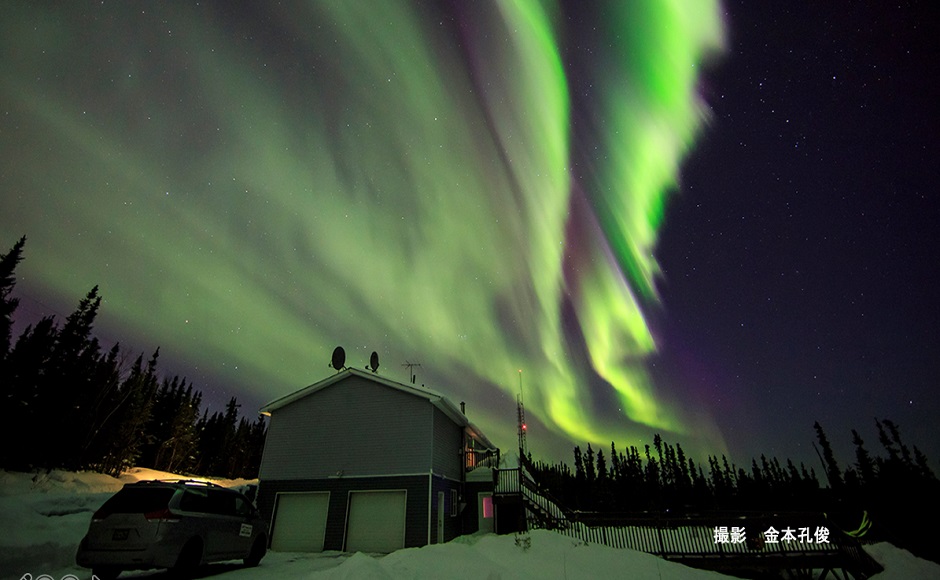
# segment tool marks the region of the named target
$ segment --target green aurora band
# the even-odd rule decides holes
[[[699,406],[676,401],[651,382],[644,360],[657,349],[643,309],[656,304],[654,249],[668,193],[676,188],[679,165],[706,117],[697,89],[699,65],[722,47],[724,34],[717,1],[648,1],[604,3],[595,43],[606,48],[593,69],[579,72],[592,80],[590,130],[578,129],[564,60],[565,26],[559,6],[544,2],[505,0],[459,8],[459,23],[449,22],[427,6],[393,2],[308,2],[269,11],[254,28],[201,7],[8,7],[0,25],[3,171],[0,222],[7,248],[22,234],[29,236],[20,287],[69,305],[98,283],[105,298],[100,325],[151,345],[230,386],[269,400],[328,375],[328,355],[336,344],[346,345],[350,364],[361,367],[377,349],[388,376],[402,380],[399,363],[419,359],[421,381],[469,402],[474,420],[504,446],[514,438],[512,400],[523,368],[526,409],[546,433],[536,451],[558,441],[634,443],[654,431],[676,433],[695,450],[724,450],[719,430]],[[576,357],[562,312],[565,302],[572,307],[587,357]],[[572,156],[595,147],[589,166],[572,171]],[[589,212],[572,211],[580,195]]]

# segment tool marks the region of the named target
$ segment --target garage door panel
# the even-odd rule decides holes
[[[330,492],[310,492],[308,493],[281,493],[277,495],[275,515],[271,549],[275,551],[302,552],[318,552],[323,551]]]
[[[349,499],[346,544],[346,551],[376,552],[387,553],[404,548],[406,503],[407,494],[405,490],[394,490],[390,491],[358,491],[350,492]]]

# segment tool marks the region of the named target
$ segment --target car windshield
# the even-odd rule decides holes
[[[137,488],[129,487],[123,489],[104,504],[102,510],[109,513],[146,513],[160,510],[166,507],[175,490],[171,488]]]

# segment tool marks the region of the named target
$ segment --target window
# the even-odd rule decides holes
[[[451,502],[451,516],[453,517],[457,516],[458,502],[458,495],[457,490],[452,489],[450,494]]]
[[[493,518],[494,513],[493,506],[493,499],[492,495],[487,495],[482,498],[483,500],[483,517],[488,519],[489,518]]]
[[[101,511],[105,513],[147,513],[167,508],[168,502],[175,492],[173,488],[142,488],[126,487],[112,497],[102,506]]]
[[[204,489],[194,490],[196,489],[187,489],[180,501],[180,509],[188,512],[211,513],[210,504],[208,494]]]
[[[244,517],[248,517],[252,515],[252,509],[251,505],[240,496],[235,496],[235,513],[240,516]]]
[[[235,515],[235,495],[230,492],[212,489],[209,489],[209,499],[210,513],[221,515]]]

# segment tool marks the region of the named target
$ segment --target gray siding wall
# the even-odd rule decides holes
[[[433,432],[433,469],[434,473],[457,481],[461,480],[464,458],[462,454],[463,438],[463,428],[457,425],[438,409],[434,406],[433,421],[434,425]]]
[[[324,550],[342,551],[344,545],[349,492],[355,490],[406,490],[405,548],[426,546],[428,538],[428,505],[430,476],[425,475],[404,477],[379,477],[359,479],[353,478],[337,478],[325,480],[293,480],[283,481],[265,480],[260,482],[258,491],[257,504],[264,518],[268,521],[270,532],[274,530],[274,512],[276,495],[280,492],[315,491],[330,491],[330,496],[324,544]],[[432,524],[436,527],[436,519]]]
[[[344,477],[430,473],[432,457],[432,417],[436,409],[429,401],[355,376],[351,376],[272,412],[260,472],[260,480],[307,480],[334,477],[341,471]]]
[[[464,528],[458,504],[458,512],[457,516],[452,516],[450,509],[453,495],[459,495],[462,486],[459,482],[433,476],[431,494],[432,499],[431,516],[431,543],[437,543],[438,503],[438,492],[445,492],[444,539],[445,543],[463,534]]]

